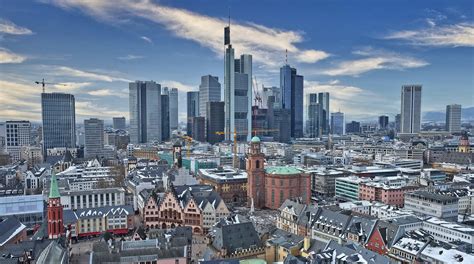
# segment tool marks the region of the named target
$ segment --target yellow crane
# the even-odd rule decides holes
[[[237,135],[245,135],[249,132],[245,131],[238,131],[234,130],[233,135],[233,167],[235,168],[239,167],[237,165]],[[256,129],[252,130],[253,134],[256,135],[257,132],[269,132],[280,131],[277,129]],[[215,132],[215,134],[219,135],[223,135],[228,134],[223,131],[217,131],[219,132]]]
[[[186,157],[189,158],[190,156],[190,149],[193,139],[193,138],[186,135],[178,135],[178,137],[183,139],[186,145]]]

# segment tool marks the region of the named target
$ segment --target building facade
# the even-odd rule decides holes
[[[304,78],[302,75],[298,75],[296,68],[292,68],[287,64],[280,68],[280,80],[282,107],[280,108],[290,110],[291,116],[290,120],[291,126],[291,137],[296,138],[303,137],[303,101],[304,95],[303,88]]]
[[[161,108],[162,104],[161,99],[161,85],[153,81],[137,81],[129,84],[129,99],[130,121],[130,142],[134,144],[143,143],[162,140],[162,113]]]
[[[435,193],[424,191],[405,192],[405,209],[410,210],[414,212],[419,214],[437,217],[443,219],[457,219],[458,215],[459,207],[458,203],[459,199],[458,197],[447,196]]]
[[[19,160],[21,155],[21,148],[24,146],[29,146],[31,143],[31,123],[28,121],[5,121],[5,135],[6,133],[5,142],[6,150],[10,155],[12,162]]]
[[[421,107],[422,85],[403,85],[401,91],[401,133],[419,133],[421,126]]]
[[[220,142],[224,140],[224,135],[217,132],[223,132],[225,127],[225,116],[224,111],[225,107],[224,102],[207,102],[206,113],[207,119],[206,117],[207,142],[214,144]]]
[[[207,104],[210,102],[217,102],[221,101],[221,85],[217,76],[206,75],[201,77],[201,82],[199,88],[199,116],[204,116],[207,121],[208,116],[207,109]]]
[[[457,104],[453,104],[451,105],[447,105],[446,108],[446,131],[453,133],[460,133],[461,131],[461,105]]]
[[[346,131],[345,130],[345,122],[344,113],[340,112],[333,112],[335,113],[331,113],[331,123],[330,130],[331,128],[331,133],[337,135],[345,135]]]
[[[103,155],[104,149],[104,121],[96,118],[93,118],[84,120],[85,140],[85,147],[84,151],[85,151],[84,155],[86,158],[90,158]]]
[[[113,128],[117,130],[126,130],[126,118],[124,117],[113,117]]]
[[[57,147],[66,148],[75,148],[76,144],[75,100],[74,96],[70,94],[56,93],[41,93],[42,113],[42,125],[43,151],[46,155],[48,149]]]
[[[197,91],[189,91],[191,92],[187,92],[187,135],[192,135],[192,118],[198,116],[200,116],[200,112],[199,107],[200,107],[199,102],[199,92]]]

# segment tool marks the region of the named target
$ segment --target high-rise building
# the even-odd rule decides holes
[[[205,132],[205,119],[206,118],[197,116],[192,118],[192,132],[191,137],[195,140],[200,142],[204,142],[206,141]]]
[[[395,117],[395,130],[396,132],[400,132],[401,124],[401,114],[397,114]]]
[[[421,101],[422,85],[403,85],[401,91],[401,133],[419,133],[421,126]]]
[[[269,108],[269,102],[271,101],[273,104],[273,108],[280,108],[282,107],[281,98],[282,98],[281,93],[281,89],[282,88],[273,86],[271,87],[263,87],[262,94],[262,104],[264,108]]]
[[[304,77],[300,75],[297,75],[297,70],[294,68],[292,68],[287,64],[280,68],[280,80],[282,109],[287,109],[291,111],[291,137],[297,138],[299,137],[303,137],[303,87]]]
[[[113,127],[114,129],[125,130],[126,128],[126,121],[125,117],[113,117]]]
[[[332,134],[341,135],[345,135],[345,122],[344,113],[340,112],[333,112],[335,113],[331,113],[331,128]]]
[[[162,129],[161,140],[164,141],[169,140],[171,135],[170,120],[169,94],[161,94],[161,119]]]
[[[191,92],[187,92],[187,135],[191,135],[192,133],[192,123],[193,117],[200,116],[200,112],[199,107],[200,109],[199,100],[199,92],[197,91],[189,91]]]
[[[129,91],[130,127],[130,141],[132,144],[143,143],[154,141],[162,141],[162,120],[161,85],[153,81],[137,81],[129,84]]]
[[[224,102],[208,102],[207,105],[206,116],[207,116],[206,120],[207,124],[207,142],[214,144],[220,142],[224,140],[224,135],[216,133],[219,132],[223,132],[225,127]]]
[[[319,122],[321,121],[320,116],[321,106],[318,102],[318,95],[315,93],[310,93],[312,94],[308,94],[307,105],[308,108],[307,117],[308,118],[306,128],[307,126],[308,137],[313,138],[322,136],[321,135],[320,126]]]
[[[86,158],[100,157],[104,152],[104,121],[96,118],[93,118],[84,120],[85,141],[84,156]]]
[[[59,147],[74,148],[76,144],[75,117],[75,99],[73,95],[61,93],[41,93],[42,111],[42,118],[43,128],[42,132],[43,144],[43,151],[45,156],[47,152],[47,149]]]
[[[275,131],[272,131],[272,136],[274,141],[279,142],[285,143],[289,143],[291,139],[291,131],[289,128],[291,124],[291,110],[289,109],[273,109],[273,115],[272,126]]]
[[[178,108],[179,104],[178,99],[178,92],[177,88],[171,88],[169,91],[169,108],[170,130],[174,130],[178,128],[178,123],[179,117]]]
[[[347,123],[346,126],[346,133],[358,134],[362,131],[361,130],[360,122],[352,121],[351,123]]]
[[[230,42],[230,26],[227,26],[224,31],[225,58],[224,77],[224,91],[225,113],[225,140],[232,140],[234,132],[235,130],[238,134],[237,139],[240,141],[249,141],[251,137],[251,130],[252,120],[251,116],[252,96],[252,56],[248,54],[241,55],[240,59],[235,59],[234,54],[234,50]]]
[[[453,133],[460,133],[461,131],[461,105],[457,104],[446,105],[446,131]]]
[[[221,85],[217,76],[206,75],[201,77],[201,83],[199,87],[199,116],[204,116],[207,120],[207,102],[221,102]]]
[[[319,113],[319,117],[321,121],[319,122],[321,134],[324,135],[328,135],[330,131],[330,118],[329,120],[330,114],[329,102],[330,100],[329,93],[327,92],[321,92],[323,93],[318,93],[318,103],[320,104],[321,110]]]
[[[386,130],[388,127],[389,121],[389,117],[385,115],[381,115],[383,116],[379,116],[378,121],[379,129],[382,130]]]
[[[10,155],[12,161],[16,161],[20,159],[21,149],[22,146],[27,146],[31,144],[31,123],[28,121],[6,121],[5,125],[6,131],[6,136],[5,140],[6,150]]]

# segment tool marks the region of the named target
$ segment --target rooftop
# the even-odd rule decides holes
[[[267,174],[284,175],[293,175],[300,174],[301,172],[300,170],[294,167],[284,166],[274,166],[272,167],[267,167],[265,170]]]

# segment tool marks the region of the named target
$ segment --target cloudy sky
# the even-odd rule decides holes
[[[341,110],[351,119],[371,118],[381,114],[395,115],[400,109],[400,87],[404,84],[423,84],[423,111],[443,111],[446,104],[459,103],[465,107],[474,106],[474,26],[472,1],[337,1],[312,1],[236,0],[230,1],[138,0],[50,0],[28,1],[0,0],[0,120],[19,119],[40,120],[40,88],[33,82],[45,78],[47,82],[56,83],[47,86],[47,92],[67,92],[76,95],[77,120],[95,116],[108,120],[113,116],[128,116],[128,82],[135,80],[154,80],[166,86],[179,88],[180,94],[180,119],[185,119],[185,92],[198,89],[201,75],[212,74],[223,80],[223,28],[227,23],[229,8],[231,16],[231,38],[237,53],[253,53],[255,75],[259,85],[279,86],[279,68],[285,61],[285,50],[288,50],[288,62],[305,76],[305,93],[326,91],[331,93],[331,107],[333,111]]]

